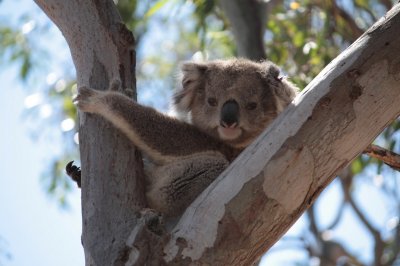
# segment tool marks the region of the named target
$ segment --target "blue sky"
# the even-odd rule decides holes
[[[24,110],[24,100],[26,95],[23,90],[13,78],[15,72],[7,70],[0,74],[2,86],[0,90],[0,98],[5,100],[0,113],[0,121],[3,126],[1,132],[2,140],[0,144],[0,184],[0,235],[3,239],[2,247],[12,255],[11,260],[6,259],[0,255],[0,260],[5,265],[63,265],[67,266],[74,265],[84,265],[83,251],[80,245],[81,219],[79,190],[75,192],[71,197],[71,207],[68,211],[60,209],[54,200],[50,200],[46,194],[40,181],[40,176],[46,164],[45,160],[52,149],[45,141],[34,141],[29,137],[23,123],[22,114]]]
[[[25,265],[84,265],[83,249],[80,244],[81,225],[80,202],[80,194],[78,190],[74,191],[70,198],[70,208],[66,210],[60,209],[54,199],[50,199],[44,190],[41,178],[50,155],[61,151],[58,146],[59,139],[55,138],[50,141],[44,138],[33,139],[30,135],[24,117],[27,111],[24,105],[25,97],[40,88],[24,88],[25,84],[18,81],[16,67],[7,67],[3,65],[0,69],[0,98],[4,100],[0,113],[0,121],[3,126],[0,135],[3,139],[0,143],[0,183],[0,265],[20,266]],[[22,14],[28,10],[33,11],[37,9],[32,1],[3,1],[0,7],[0,19],[8,18],[13,23]],[[2,252],[10,254],[10,258],[6,255]]]
[[[70,208],[66,210],[60,209],[55,201],[47,196],[40,179],[48,160],[51,156],[60,152],[58,135],[50,141],[44,137],[33,140],[30,136],[26,122],[23,118],[23,114],[27,111],[24,106],[26,96],[40,90],[40,86],[28,89],[17,78],[16,67],[9,67],[1,66],[0,71],[0,97],[3,101],[0,113],[0,122],[2,126],[0,148],[0,264],[13,266],[28,265],[52,266],[57,265],[84,265],[83,252],[80,238],[81,232],[80,191],[75,188],[70,198]],[[347,218],[346,224],[340,224],[332,237],[344,243],[351,243],[354,253],[367,260],[371,258],[372,246],[368,235],[349,209],[344,213]],[[366,210],[367,216],[371,218],[376,226],[383,227],[389,217],[385,209],[384,199],[371,184],[358,182],[360,188],[357,192],[356,199],[369,208]],[[26,11],[35,14],[35,19],[45,20],[46,18],[31,1],[23,0],[5,0],[0,6],[0,19],[6,18],[13,21]],[[338,182],[334,182],[328,191],[324,192],[322,198],[318,205],[318,218],[322,224],[328,224],[336,210],[341,196]],[[283,249],[278,245],[272,249],[265,262],[269,265],[294,265],[288,262],[296,258],[304,258],[304,253]],[[59,57],[69,57],[68,49],[60,34],[54,29],[54,38],[51,43],[50,51],[57,51]],[[146,44],[150,51],[159,49],[160,29],[155,26],[150,30],[154,35],[149,34]],[[302,218],[288,234],[297,235],[304,230],[307,222]],[[1,254],[1,249],[11,253],[12,258],[8,259]],[[142,62],[138,62],[139,68]]]

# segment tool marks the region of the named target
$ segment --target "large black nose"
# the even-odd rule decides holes
[[[238,103],[234,100],[229,100],[223,104],[221,111],[221,118],[220,122],[221,126],[226,127],[231,127],[233,128],[237,126],[239,119],[239,107]]]

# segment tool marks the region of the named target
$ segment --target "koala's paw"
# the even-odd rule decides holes
[[[80,167],[78,167],[72,163],[74,163],[74,161],[72,161],[67,164],[65,169],[68,176],[70,176],[72,180],[76,182],[79,188],[81,187],[81,171]]]
[[[84,112],[95,113],[101,100],[102,93],[93,89],[88,88],[84,86],[85,87],[80,87],[78,90],[78,94],[73,100],[73,101],[79,109],[80,110]]]

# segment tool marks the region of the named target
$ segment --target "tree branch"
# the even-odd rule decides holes
[[[250,264],[271,247],[315,199],[343,167],[347,165],[371,143],[380,132],[400,114],[400,88],[398,84],[400,77],[400,54],[398,50],[400,43],[400,5],[396,5],[388,14],[374,25],[352,45],[322,71],[307,87],[302,93],[253,144],[246,149],[232,165],[191,204],[171,233],[171,240],[164,249],[167,262],[180,257],[200,263],[232,265],[237,264]]]
[[[351,264],[348,265],[362,265],[344,246],[339,243],[332,240],[327,240],[322,237],[322,232],[318,228],[315,215],[314,205],[312,205],[307,212],[310,224],[309,228],[311,232],[317,240],[316,247],[317,245],[316,252],[311,253],[314,256],[320,257],[321,265],[337,265],[340,259],[346,258]],[[344,201],[340,208],[340,210],[335,219],[335,221],[339,221],[341,217],[342,211],[344,209],[345,203]],[[310,246],[307,250],[309,253],[312,252],[312,248]],[[329,226],[327,230],[330,230]]]
[[[376,229],[375,229],[362,212],[354,200],[349,189],[350,186],[346,185],[346,180],[352,177],[348,177],[346,178],[340,178],[344,195],[357,216],[371,234],[373,236],[375,243],[375,252],[374,256],[375,264],[373,265],[381,265],[381,259],[383,254],[384,244],[384,243],[380,235],[380,232]]]
[[[396,227],[393,239],[393,242],[389,248],[391,249],[391,253],[389,255],[387,259],[383,264],[383,265],[388,266],[396,265],[393,263],[396,263],[395,262],[399,256],[400,250],[400,227],[398,224],[397,227]]]
[[[374,144],[370,144],[364,151],[363,153],[373,158],[375,158],[382,161],[389,166],[394,169],[398,171],[400,171],[400,155],[391,151]]]

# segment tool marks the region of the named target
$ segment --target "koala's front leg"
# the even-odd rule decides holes
[[[101,114],[105,112],[100,109],[103,109],[107,106],[104,102],[106,98],[106,92],[104,92],[92,89],[85,87],[80,87],[78,90],[78,95],[73,100],[76,104],[79,109],[80,110],[84,112],[91,113],[96,113]]]
[[[106,101],[114,101],[110,98],[115,97],[117,98],[121,96],[130,99],[117,91],[120,87],[120,80],[114,80],[107,91],[101,91],[92,89],[85,86],[78,88],[78,94],[73,100],[73,101],[81,111],[89,113],[96,113],[102,115],[106,114],[111,103]],[[124,91],[132,94],[131,90],[128,89]]]
[[[218,140],[213,138],[191,125],[170,117],[158,112],[152,108],[146,107],[141,105],[124,95],[115,91],[99,91],[84,87],[79,89],[79,94],[74,100],[80,110],[86,112],[100,115],[110,122],[124,133],[139,149],[147,154],[154,162],[163,163],[174,161],[179,157],[185,157],[197,153],[217,154],[222,155],[229,160],[235,156],[235,150]]]

